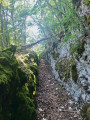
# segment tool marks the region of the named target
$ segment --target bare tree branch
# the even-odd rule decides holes
[[[29,48],[30,48],[37,44],[41,42],[52,38],[52,35],[51,37],[47,37],[39,40],[36,42],[23,46],[22,45],[20,49],[17,49],[17,51],[21,51],[26,49]]]
[[[61,32],[55,35],[52,35],[49,37],[44,38],[37,41],[33,43],[26,45],[20,47],[22,48],[18,49],[17,50],[17,51],[21,51],[26,49],[29,48],[30,48],[37,44],[46,40],[48,40],[55,37],[56,36],[58,36],[61,41],[62,36],[63,38],[64,36],[64,31],[61,31]]]

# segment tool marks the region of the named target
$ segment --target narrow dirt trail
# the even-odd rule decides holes
[[[77,112],[77,107],[74,102],[68,94],[65,89],[60,86],[57,81],[55,81],[53,74],[51,70],[51,68],[48,63],[44,60],[42,58],[41,63],[39,67],[39,89],[37,95],[37,120],[82,120],[82,117],[81,119]]]

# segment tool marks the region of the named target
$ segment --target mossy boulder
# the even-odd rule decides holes
[[[28,64],[18,62],[15,56],[14,55],[15,51],[11,51],[14,50],[11,48],[9,48],[0,53],[0,119],[3,120],[35,120],[36,114],[36,102],[35,97],[37,85],[38,77],[37,78],[38,72],[38,67],[37,67],[39,63],[38,57],[34,55],[33,60],[36,62],[32,62],[30,59],[30,56],[28,56]],[[33,66],[35,67],[31,67],[31,65]],[[27,67],[28,69],[25,68]],[[36,64],[33,64],[34,63]]]
[[[84,103],[84,104],[81,109],[81,116],[82,116],[84,120],[90,120],[90,103]]]

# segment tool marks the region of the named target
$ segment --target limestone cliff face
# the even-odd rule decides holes
[[[83,49],[84,49],[84,53],[83,51],[82,56],[80,56],[77,58],[73,58],[71,54],[70,53],[70,45],[69,41],[63,45],[63,43],[60,43],[55,49],[54,47],[54,52],[53,54],[49,53],[48,52],[47,58],[48,58],[50,63],[52,67],[52,70],[55,76],[55,79],[59,81],[61,85],[63,85],[67,91],[71,94],[74,99],[81,104],[84,102],[90,102],[90,40],[89,35],[86,39],[85,37],[86,42]]]
[[[89,9],[87,5],[85,4],[85,0],[81,0],[80,5],[78,9],[78,12],[80,16],[85,16],[83,15],[87,16],[89,13]]]
[[[67,42],[63,42],[63,37],[54,42],[50,48],[44,53],[46,53],[46,57],[49,61],[52,67],[52,70],[55,76],[55,79],[59,81],[60,84],[64,86],[66,90],[70,93],[77,103],[78,102],[80,105],[85,102],[90,102],[90,35],[83,36],[82,34],[78,35],[78,39],[80,39],[79,41],[75,40],[74,39],[74,44],[70,38]],[[81,16],[87,16],[89,12],[88,8],[84,3],[83,4],[84,0],[82,0],[79,7],[78,6],[78,11]]]

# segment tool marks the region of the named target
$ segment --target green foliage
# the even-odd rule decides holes
[[[0,0],[0,4],[2,4],[4,6],[8,6],[10,2],[9,0],[3,1],[5,0]]]
[[[90,30],[90,13],[87,17],[87,24]],[[89,8],[89,12],[90,10],[90,0],[85,0],[84,2]]]
[[[0,13],[1,18],[0,22],[1,26],[0,31],[0,42],[1,44],[0,49],[3,49],[8,47],[11,43],[17,45],[24,45],[28,43],[32,43],[33,41],[37,41],[37,38],[40,39],[40,38],[44,37],[53,36],[51,35],[56,36],[49,40],[42,43],[40,47],[39,45],[37,51],[50,47],[49,46],[58,36],[63,29],[65,31],[65,35],[64,40],[66,41],[69,39],[73,39],[79,35],[79,31],[80,32],[82,33],[84,24],[84,22],[83,18],[79,16],[77,11],[74,8],[73,3],[75,6],[79,6],[81,0],[41,0],[43,1],[37,0],[32,6],[29,1],[18,0],[12,1],[14,0],[8,0],[5,2],[10,3],[8,6],[2,6],[1,4],[1,15]],[[33,26],[36,25],[38,26],[39,33],[36,38],[34,34],[34,36],[27,33],[28,28]],[[89,5],[89,0],[85,0],[87,4],[88,3]],[[87,22],[89,25],[89,18],[88,16],[88,22]],[[77,29],[79,30],[77,33]]]
[[[22,10],[19,15],[21,16],[19,17],[22,17],[29,16],[30,12],[29,14],[29,9],[26,9],[26,8]]]
[[[81,115],[84,119],[85,120],[90,120],[90,103],[84,103],[84,104],[81,109]]]
[[[80,6],[81,0],[72,0],[73,4],[78,7]]]
[[[87,5],[90,5],[90,0],[86,0],[83,2]]]

